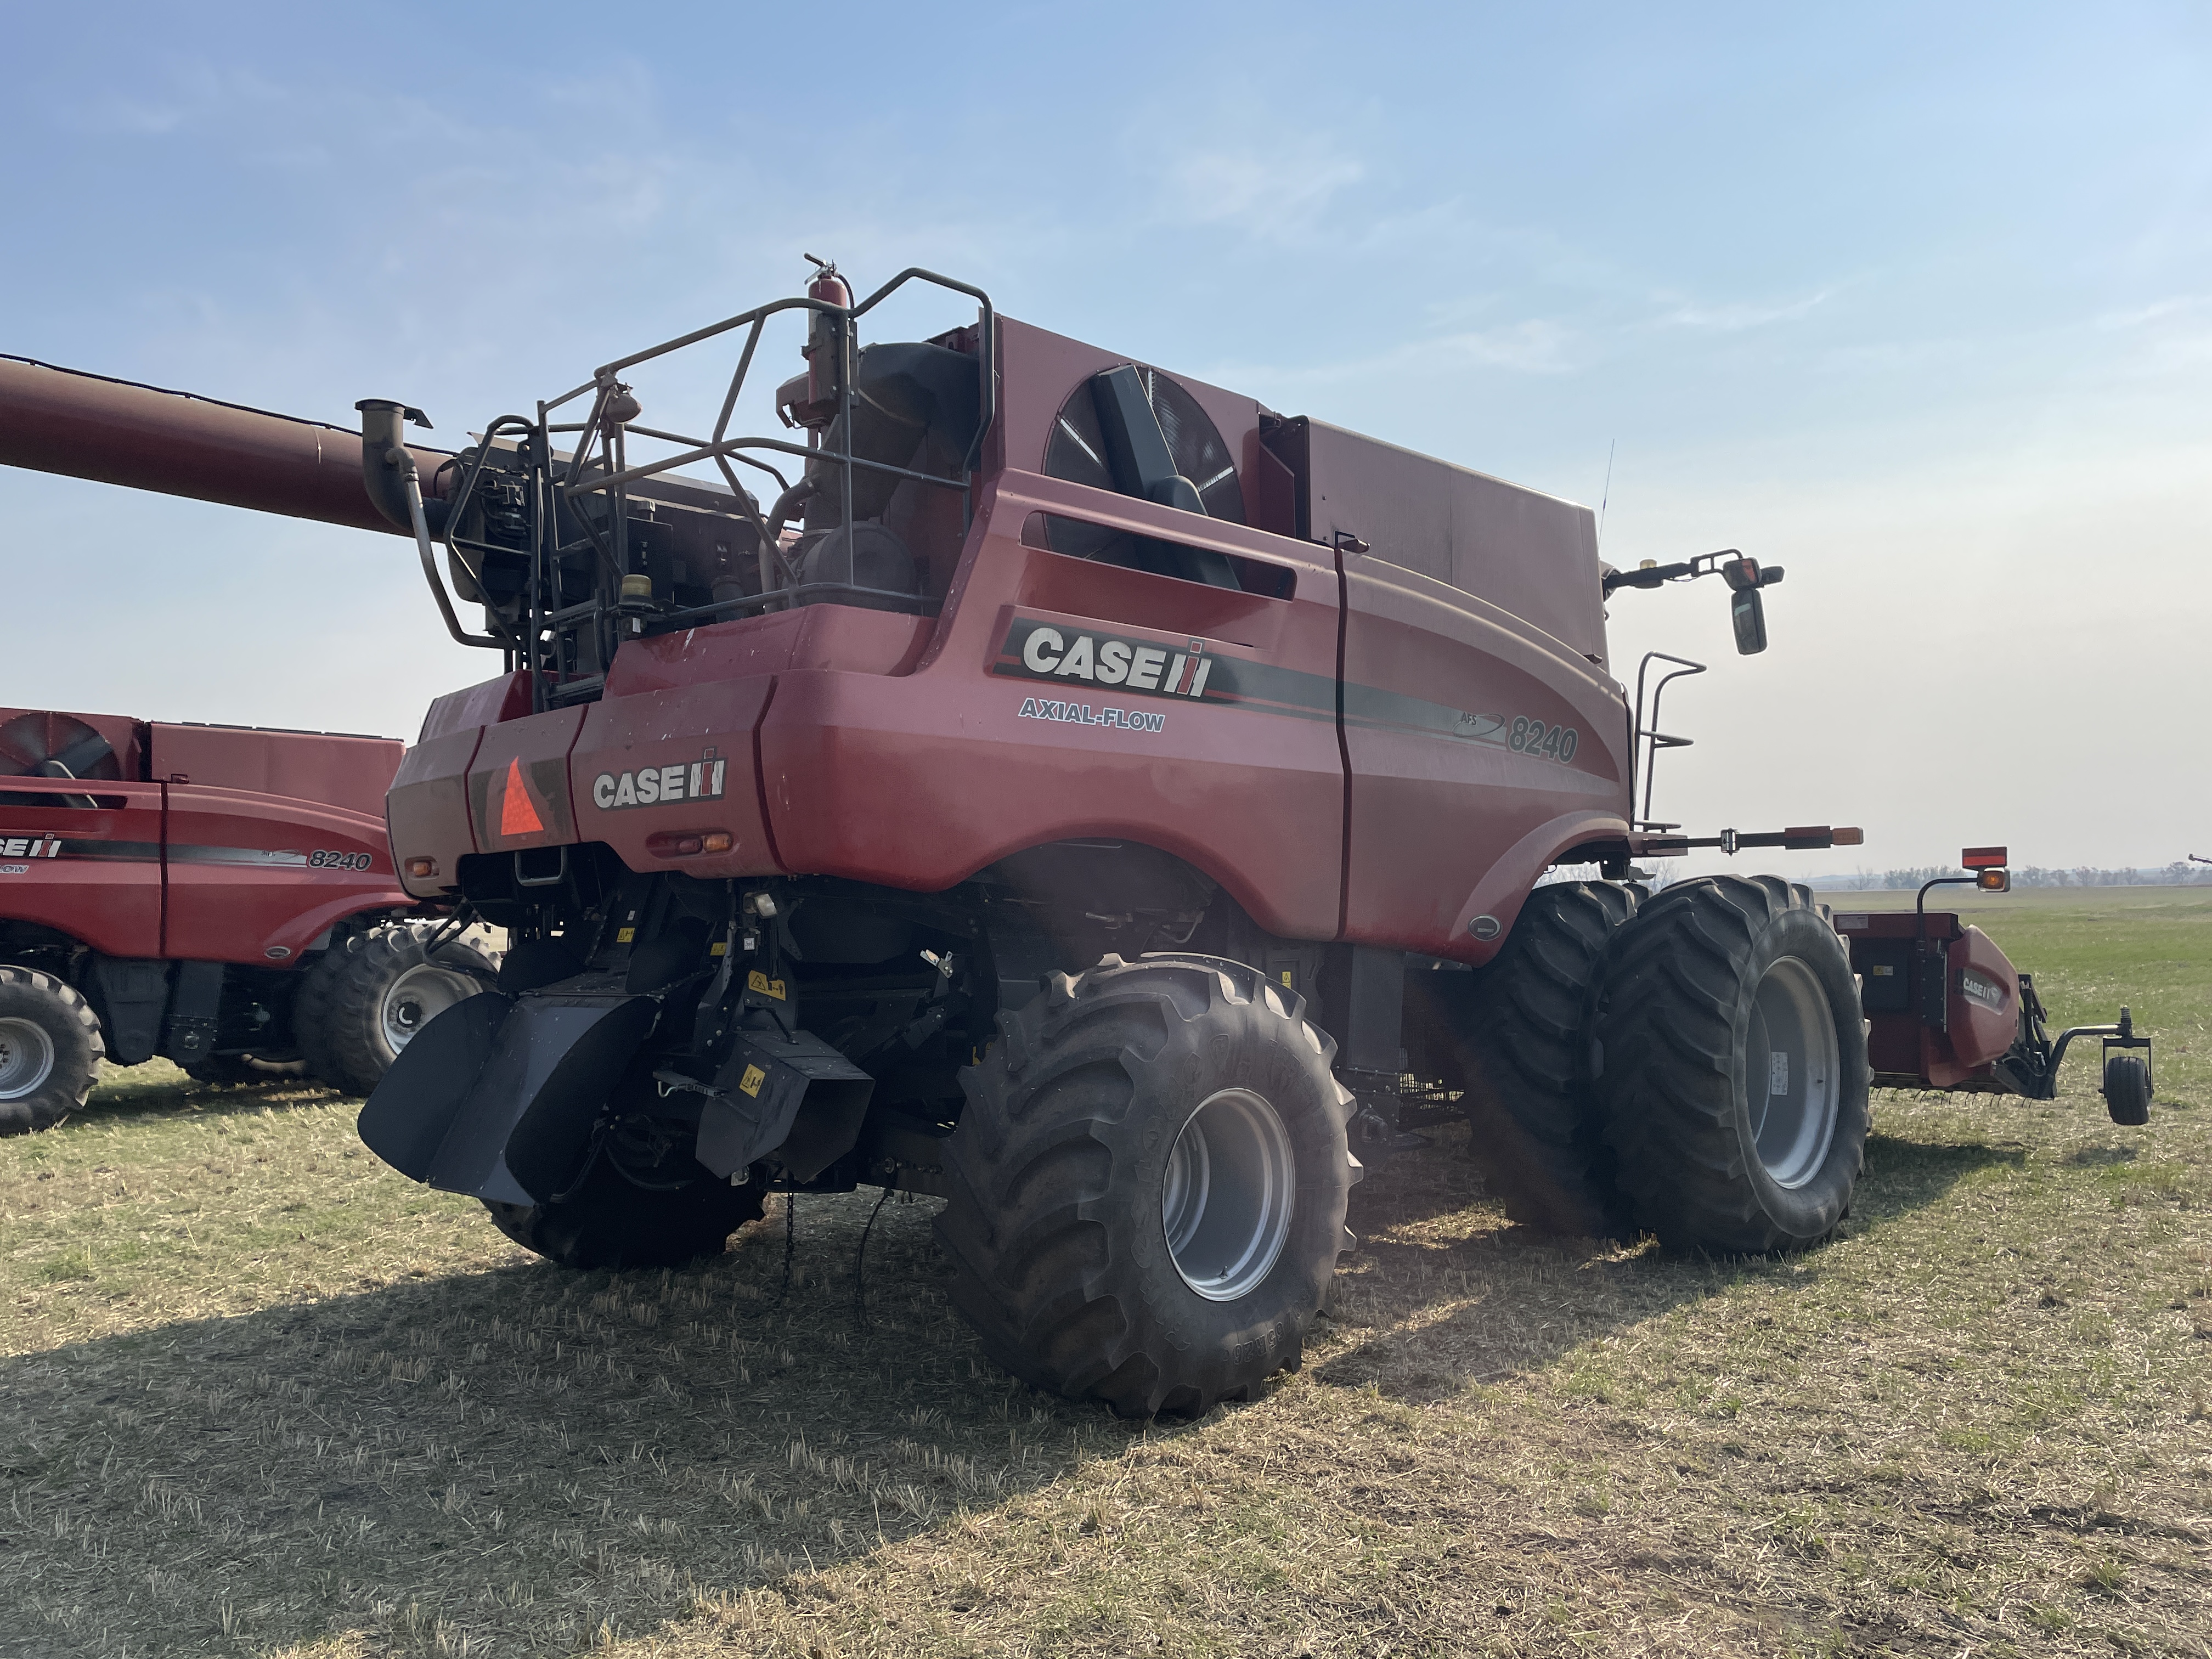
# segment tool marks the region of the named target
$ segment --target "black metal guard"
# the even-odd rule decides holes
[[[483,561],[490,555],[524,552],[529,560],[526,626],[507,652],[508,667],[531,670],[534,711],[596,695],[619,640],[610,625],[650,617],[653,632],[834,598],[914,605],[915,594],[870,587],[855,580],[853,483],[856,466],[962,494],[963,528],[974,522],[974,475],[997,404],[995,309],[983,289],[919,267],[907,269],[851,307],[804,295],[779,300],[603,365],[588,381],[537,406],[535,416],[503,415],[485,428],[447,506],[444,545],[449,558],[489,596]],[[769,319],[785,312],[819,313],[836,319],[848,364],[857,362],[858,321],[909,283],[930,284],[977,301],[978,420],[956,476],[941,477],[854,453],[854,375],[838,373],[838,422],[846,437],[842,449],[766,436],[730,436],[729,428]],[[629,507],[632,486],[707,460],[713,460],[730,491],[729,514],[749,523],[760,541],[760,592],[673,611],[623,597],[623,579],[629,574]],[[838,468],[842,525],[847,528],[847,580],[801,582],[781,557],[782,517],[761,513],[742,486],[734,463],[773,477],[787,497],[792,487],[781,471],[754,451]],[[618,398],[630,404],[622,372],[742,329],[745,338],[710,437],[638,426],[610,410]],[[528,545],[519,550],[464,536],[460,530],[488,470],[495,438],[516,439],[526,495]],[[547,608],[558,558],[589,545],[602,572],[589,601]],[[562,659],[562,630],[587,623],[601,672],[569,672]],[[627,453],[630,435],[678,447],[672,457],[635,463]],[[550,416],[588,394],[592,399],[584,421],[556,422]],[[562,544],[559,505],[567,505],[582,538]],[[580,434],[571,456],[556,456],[556,435]],[[587,505],[596,497],[608,504],[603,524]],[[697,480],[677,480],[689,489],[711,489]]]
[[[1674,679],[1710,672],[1707,665],[1662,652],[1646,652],[1638,672],[1634,729],[1632,738],[1630,794],[1633,801],[1638,757],[1642,757],[1644,811],[1633,827],[1648,830],[1676,828],[1675,824],[1651,821],[1651,804],[1656,753],[1664,749],[1692,746],[1693,740],[1656,732],[1659,702],[1666,685]],[[1651,694],[1648,726],[1645,713],[1645,680],[1649,667],[1655,659],[1680,665],[1662,677]]]

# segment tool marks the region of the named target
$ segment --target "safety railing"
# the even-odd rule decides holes
[[[806,295],[778,300],[601,366],[586,382],[537,404],[534,416],[506,414],[487,426],[450,495],[443,542],[449,557],[487,595],[486,564],[493,556],[527,553],[530,569],[522,628],[491,628],[513,667],[531,669],[535,707],[592,689],[561,659],[562,630],[588,628],[599,637],[599,663],[612,659],[611,625],[632,617],[659,631],[830,599],[914,606],[915,593],[871,586],[856,579],[854,483],[857,469],[960,493],[964,530],[974,516],[974,472],[997,409],[995,308],[983,289],[921,268],[908,268],[849,307]],[[947,477],[856,453],[853,441],[860,320],[908,283],[930,284],[975,301],[979,418],[954,475]],[[630,576],[629,498],[655,480],[709,461],[718,469],[729,492],[728,517],[748,523],[759,541],[758,591],[677,609],[624,594],[623,577]],[[831,319],[839,349],[836,415],[828,431],[843,434],[842,448],[818,432],[809,443],[729,431],[769,320],[791,311]],[[805,467],[836,469],[847,561],[844,580],[805,580],[786,559],[783,518],[762,512],[739,478],[740,465],[775,480],[780,503],[793,495],[793,483],[766,455],[791,455]],[[742,330],[744,341],[710,434],[702,436],[638,424],[639,407],[622,377],[629,370]],[[461,532],[489,475],[522,481],[527,546],[521,550]],[[588,600],[560,604],[559,561],[589,549],[601,574]],[[495,441],[512,437],[520,453],[520,469],[492,466]],[[652,459],[635,459],[629,452],[633,437],[673,450]],[[553,418],[586,397],[592,400],[583,420]],[[562,543],[561,505],[581,537]],[[556,441],[574,434],[577,442],[568,454],[555,450]],[[712,489],[696,478],[671,479],[691,490]]]

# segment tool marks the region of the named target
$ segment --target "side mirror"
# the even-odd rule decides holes
[[[1762,652],[1768,647],[1760,592],[1755,587],[1747,587],[1731,593],[1731,615],[1737,651],[1741,654],[1755,654]]]

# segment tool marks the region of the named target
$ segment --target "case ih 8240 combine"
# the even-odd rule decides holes
[[[366,401],[361,453],[373,510],[413,535],[449,632],[501,656],[502,672],[435,702],[388,796],[391,842],[407,888],[508,930],[497,989],[451,1007],[408,1046],[362,1113],[363,1139],[408,1176],[481,1199],[512,1238],[571,1266],[665,1264],[714,1250],[771,1193],[877,1186],[936,1194],[958,1303],[999,1359],[1036,1383],[1134,1413],[1200,1409],[1293,1364],[1340,1251],[1358,1158],[1439,1113],[1464,1111],[1498,1191],[1525,1218],[1732,1252],[1819,1241],[1847,1212],[1868,1128],[1869,1047],[1850,955],[1806,891],[1772,877],[1687,879],[1639,902],[1633,862],[1703,846],[1818,848],[1857,837],[1824,828],[1691,838],[1631,816],[1638,755],[1661,744],[1611,671],[1602,611],[1608,591],[1722,574],[1745,650],[1764,646],[1760,590],[1780,575],[1734,553],[1621,574],[1600,567],[1589,511],[996,316],[980,290],[911,270],[861,303],[826,269],[808,291],[615,363],[445,458],[404,447],[403,404]],[[358,523],[367,503],[336,485],[324,445],[280,422],[190,434],[175,403],[26,368],[5,379],[0,453],[29,464]],[[2029,990],[1976,932],[1936,917],[1923,937],[1881,943],[1905,974],[1911,1030],[1881,1060],[1917,1080],[2047,1093],[2055,1060]],[[651,420],[633,382],[718,349],[737,357],[718,416],[691,436]],[[805,370],[774,394],[787,435],[731,433],[769,325],[805,327]],[[918,283],[968,296],[975,321],[927,341],[860,343],[880,302]],[[2129,1049],[2112,1055],[2116,1113],[2147,1096],[2148,1067]],[[1538,884],[1551,868],[1596,864],[1604,879]],[[445,583],[483,618],[463,627]]]
[[[416,1030],[490,980],[492,964],[451,929],[441,941],[431,907],[399,889],[386,844],[381,805],[403,748],[393,739],[154,721],[40,709],[0,708],[0,1134],[52,1127],[84,1102],[103,1059],[125,1066],[166,1056],[202,1080],[240,1080],[303,1071],[343,1089],[370,1090]]]

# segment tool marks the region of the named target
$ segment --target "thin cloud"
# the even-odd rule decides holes
[[[1590,347],[1586,336],[1567,325],[1547,319],[1534,318],[1486,330],[1467,331],[1412,340],[1385,352],[1297,366],[1236,362],[1211,366],[1203,377],[1216,384],[1255,388],[1268,395],[1347,385],[1371,385],[1462,373],[1472,368],[1500,369],[1519,374],[1551,375],[1571,373],[1584,366]]]
[[[1167,165],[1163,179],[1167,212],[1172,217],[1188,224],[1224,226],[1269,240],[1293,238],[1310,230],[1341,191],[1361,181],[1366,171],[1358,161],[1332,154],[1325,143],[1307,143],[1289,149],[1248,147],[1204,150],[1175,158]]]
[[[2212,295],[2185,295],[2171,296],[2142,307],[2104,313],[2093,319],[2093,326],[2101,331],[2123,331],[2180,317],[2191,316],[2212,307]]]
[[[1707,306],[1683,304],[1657,319],[1660,326],[1683,328],[1717,333],[1734,333],[1804,318],[1826,301],[1835,290],[1826,289],[1805,298],[1786,303],[1762,305],[1743,301]]]

